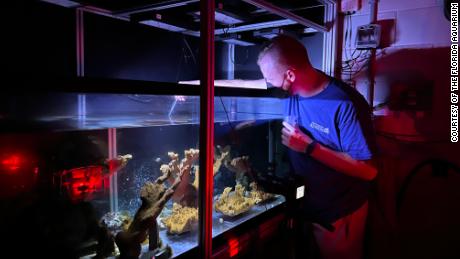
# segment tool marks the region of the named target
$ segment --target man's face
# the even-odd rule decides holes
[[[265,54],[259,61],[259,66],[264,78],[268,84],[278,88],[281,88],[286,91],[289,91],[291,85],[286,79],[286,71],[281,69],[281,66],[274,61],[274,57],[273,59],[270,54]]]

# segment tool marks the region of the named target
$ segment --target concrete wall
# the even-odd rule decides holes
[[[395,20],[395,27],[392,33],[395,38],[395,40],[390,47],[421,47],[425,48],[430,47],[434,47],[449,46],[450,40],[449,33],[450,29],[449,22],[444,16],[443,9],[443,1],[439,0],[409,0],[403,1],[399,0],[380,0],[378,6],[378,20],[386,20],[388,19]],[[352,22],[354,27],[369,23],[369,0],[362,0],[362,9],[352,16]]]
[[[449,77],[450,69],[449,57],[450,53],[450,24],[443,12],[443,0],[380,0],[378,10],[378,23],[382,25],[383,46],[377,51],[374,106],[381,104],[382,108],[376,111],[375,126],[381,151],[381,158],[380,172],[370,212],[368,245],[370,258],[442,258],[458,256],[458,252],[453,251],[455,235],[460,229],[458,218],[460,211],[458,204],[460,178],[453,170],[449,170],[448,177],[433,177],[431,171],[443,171],[439,168],[425,167],[411,182],[400,210],[397,214],[396,202],[404,180],[415,167],[423,161],[434,158],[449,161],[458,166],[460,149],[458,145],[450,143]],[[343,61],[349,59],[354,50],[355,36],[357,26],[369,23],[369,0],[362,0],[362,9],[351,16],[351,21],[345,17]],[[368,86],[367,70],[365,66],[360,72],[355,74],[350,82],[366,97]],[[415,95],[416,104],[411,103],[403,98],[406,94]],[[351,38],[345,39],[346,32],[351,26],[352,32]],[[361,56],[363,66],[366,61],[366,52],[362,51]],[[348,73],[343,79],[350,80]],[[355,57],[360,53],[356,50]]]

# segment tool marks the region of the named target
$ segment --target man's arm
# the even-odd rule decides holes
[[[218,80],[214,81],[215,86],[226,87],[244,88],[257,89],[267,89],[266,83],[264,79],[252,80],[232,79],[226,80],[228,79],[222,79]],[[185,84],[198,85],[200,84],[200,80],[192,80],[190,81],[179,81],[179,84]]]
[[[356,160],[347,154],[345,153],[335,151],[318,143],[310,155],[315,159],[327,166],[337,171],[347,175],[369,181],[374,179],[377,174],[377,169],[370,160]],[[283,121],[282,139],[282,143],[295,151],[305,153],[307,146],[311,144],[313,140],[308,136],[298,129]]]
[[[374,179],[377,175],[377,170],[372,160],[356,160],[349,156],[348,154],[332,150],[318,143],[311,154],[311,156],[315,159],[339,172],[341,172],[350,176],[360,178],[360,179],[369,181]]]

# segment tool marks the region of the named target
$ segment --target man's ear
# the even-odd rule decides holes
[[[289,68],[286,72],[286,76],[287,74],[286,79],[291,83],[293,83],[295,81],[296,77],[294,70],[290,69]]]

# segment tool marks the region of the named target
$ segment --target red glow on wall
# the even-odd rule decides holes
[[[12,172],[17,172],[20,167],[23,161],[20,156],[16,155],[12,155],[2,160],[2,165],[8,170]]]

